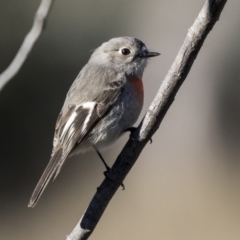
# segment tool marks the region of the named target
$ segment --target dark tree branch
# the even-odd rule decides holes
[[[11,63],[5,71],[1,73],[0,78],[0,90],[4,87],[6,83],[10,81],[18,72],[26,60],[34,45],[39,38],[42,32],[45,22],[46,19],[50,10],[53,0],[42,0],[40,5],[36,13],[33,25],[30,31],[26,36],[20,48],[15,57]]]
[[[67,238],[67,240],[86,240],[91,234],[96,226],[109,202],[134,164],[144,147],[158,128],[167,111],[173,102],[177,92],[187,76],[196,57],[206,37],[218,19],[223,8],[227,0],[207,0],[197,18],[191,28],[190,28],[182,46],[173,64],[163,82],[155,98],[149,108],[146,115],[137,129],[133,137],[129,139],[122,151],[115,162],[108,176],[97,190],[86,211],[72,232]]]

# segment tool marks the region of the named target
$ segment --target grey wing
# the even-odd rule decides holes
[[[108,81],[102,83],[102,90],[97,86],[96,92],[91,97],[85,95],[85,99],[80,101],[74,100],[78,103],[73,104],[70,100],[70,105],[65,105],[59,117],[57,122],[55,131],[54,144],[57,149],[59,145],[63,151],[62,155],[62,159],[59,163],[59,168],[68,156],[81,142],[84,138],[92,129],[113,105],[118,98],[122,91],[124,83],[123,79],[116,76],[115,80],[110,82]],[[106,73],[101,75],[104,79],[109,78]],[[76,93],[74,97],[78,95],[80,93]],[[88,92],[83,89],[82,92]],[[57,171],[56,174],[57,175],[59,171]]]
[[[115,80],[110,82],[105,81],[100,83],[103,87],[101,91],[97,90],[95,94],[93,94],[92,99],[85,95],[84,98],[79,100],[75,99],[75,105],[71,100],[67,103],[67,98],[57,121],[54,140],[54,146],[51,158],[34,191],[32,195],[28,207],[34,207],[54,173],[56,177],[68,156],[98,122],[111,108],[111,107],[118,98],[122,91],[124,83],[123,79],[119,78],[115,78]],[[75,91],[80,89],[76,88],[74,89],[76,82],[75,82],[70,90],[71,94]],[[85,92],[85,90],[83,85],[81,91]],[[102,77],[108,77],[104,73]],[[81,92],[77,92],[74,94],[81,94]],[[72,95],[76,98],[76,95]]]

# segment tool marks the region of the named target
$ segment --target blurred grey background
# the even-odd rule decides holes
[[[145,103],[142,116],[146,111],[173,61],[190,27],[205,2],[194,0],[173,1],[141,0],[137,1],[83,0],[61,0],[54,3],[46,28],[20,72],[0,93],[0,164],[0,239],[36,239],[63,239],[73,228],[86,208],[90,200],[103,179],[103,166],[95,153],[91,153],[71,159],[65,165],[58,178],[48,186],[35,209],[28,209],[27,204],[35,186],[49,160],[55,123],[70,85],[89,58],[91,51],[110,38],[118,36],[135,36],[145,42],[149,49],[161,52],[161,56],[152,60],[149,64],[144,76],[145,90]],[[153,136],[153,144],[148,144],[124,182],[126,191],[118,190],[90,239],[117,239],[212,240],[236,240],[240,238],[240,83],[240,44],[240,0],[233,0],[227,2],[219,21],[205,42],[186,81],[183,85],[157,133]],[[40,1],[0,0],[0,72],[8,66],[30,28]],[[127,139],[127,133],[113,148],[102,154],[111,166]]]

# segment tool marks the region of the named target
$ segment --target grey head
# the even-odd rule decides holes
[[[116,71],[120,72],[124,72],[127,74],[132,74],[136,73],[137,75],[141,75],[147,63],[147,58],[154,57],[160,55],[158,52],[152,52],[148,51],[147,47],[143,42],[136,38],[130,37],[119,37],[117,38],[113,38],[108,41],[104,43],[98,48],[94,51],[89,61],[90,64],[95,64],[114,69]]]

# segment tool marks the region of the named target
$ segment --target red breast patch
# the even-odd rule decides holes
[[[138,98],[139,98],[139,102],[140,100],[142,104],[143,103],[144,93],[144,91],[142,79],[135,77],[131,77],[129,80],[130,83],[133,84],[134,87]]]

